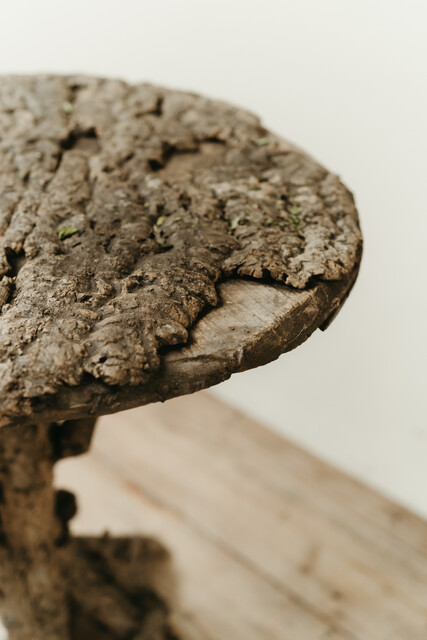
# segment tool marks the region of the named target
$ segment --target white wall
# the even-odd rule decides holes
[[[75,0],[64,2],[57,0],[3,0],[0,5],[0,73],[47,71],[63,73],[77,71],[143,80],[199,91],[240,104],[262,115],[267,125],[302,146],[342,176],[357,196],[366,242],[362,272],[349,302],[326,334],[317,333],[303,347],[262,369],[237,376],[217,389],[219,394],[341,467],[427,515],[427,415],[424,396],[426,377],[426,245],[427,231],[426,198],[427,86],[426,3],[421,0],[211,0]]]

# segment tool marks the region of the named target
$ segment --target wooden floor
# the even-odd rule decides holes
[[[104,418],[98,427],[91,454],[59,463],[56,482],[79,493],[80,511],[73,530],[80,532],[147,533],[158,536],[172,550],[178,590],[174,622],[184,640],[427,640],[427,524],[323,463],[203,392],[196,395]]]

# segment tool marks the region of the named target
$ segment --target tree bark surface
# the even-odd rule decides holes
[[[65,455],[77,455],[87,450],[95,420],[73,422],[6,427],[0,431],[0,614],[11,640],[165,640],[174,638],[167,624],[168,607],[151,585],[153,573],[168,562],[167,553],[157,541],[141,538],[73,538],[68,531],[68,522],[76,510],[74,495],[62,490],[56,491],[52,485],[54,462]]]
[[[9,631],[11,640],[48,640],[67,639],[70,621],[66,598],[66,587],[55,552],[57,543],[61,536],[61,522],[55,513],[55,494],[52,484],[52,456],[47,426],[8,427],[0,431],[0,456],[1,460],[0,477],[2,496],[0,507],[1,529],[0,563],[1,567],[1,594],[0,604],[3,621]]]

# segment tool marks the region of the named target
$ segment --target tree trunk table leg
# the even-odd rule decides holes
[[[168,558],[166,550],[156,541],[143,538],[74,538],[69,535],[68,522],[76,512],[74,496],[65,490],[55,491],[52,484],[54,463],[60,458],[84,453],[89,447],[95,419],[26,426],[5,427],[0,430],[0,614],[12,640],[171,640],[175,638],[168,625],[168,606],[151,586],[150,577],[157,564],[164,570]]]

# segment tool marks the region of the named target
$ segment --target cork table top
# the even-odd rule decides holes
[[[361,256],[362,241],[353,197],[337,178],[300,150],[267,131],[255,116],[230,105],[189,94],[143,84],[132,86],[118,80],[51,76],[15,77],[0,77],[0,425],[104,414],[198,390],[224,380],[234,372],[264,364],[304,341],[316,328],[325,326],[342,304],[356,278]]]

